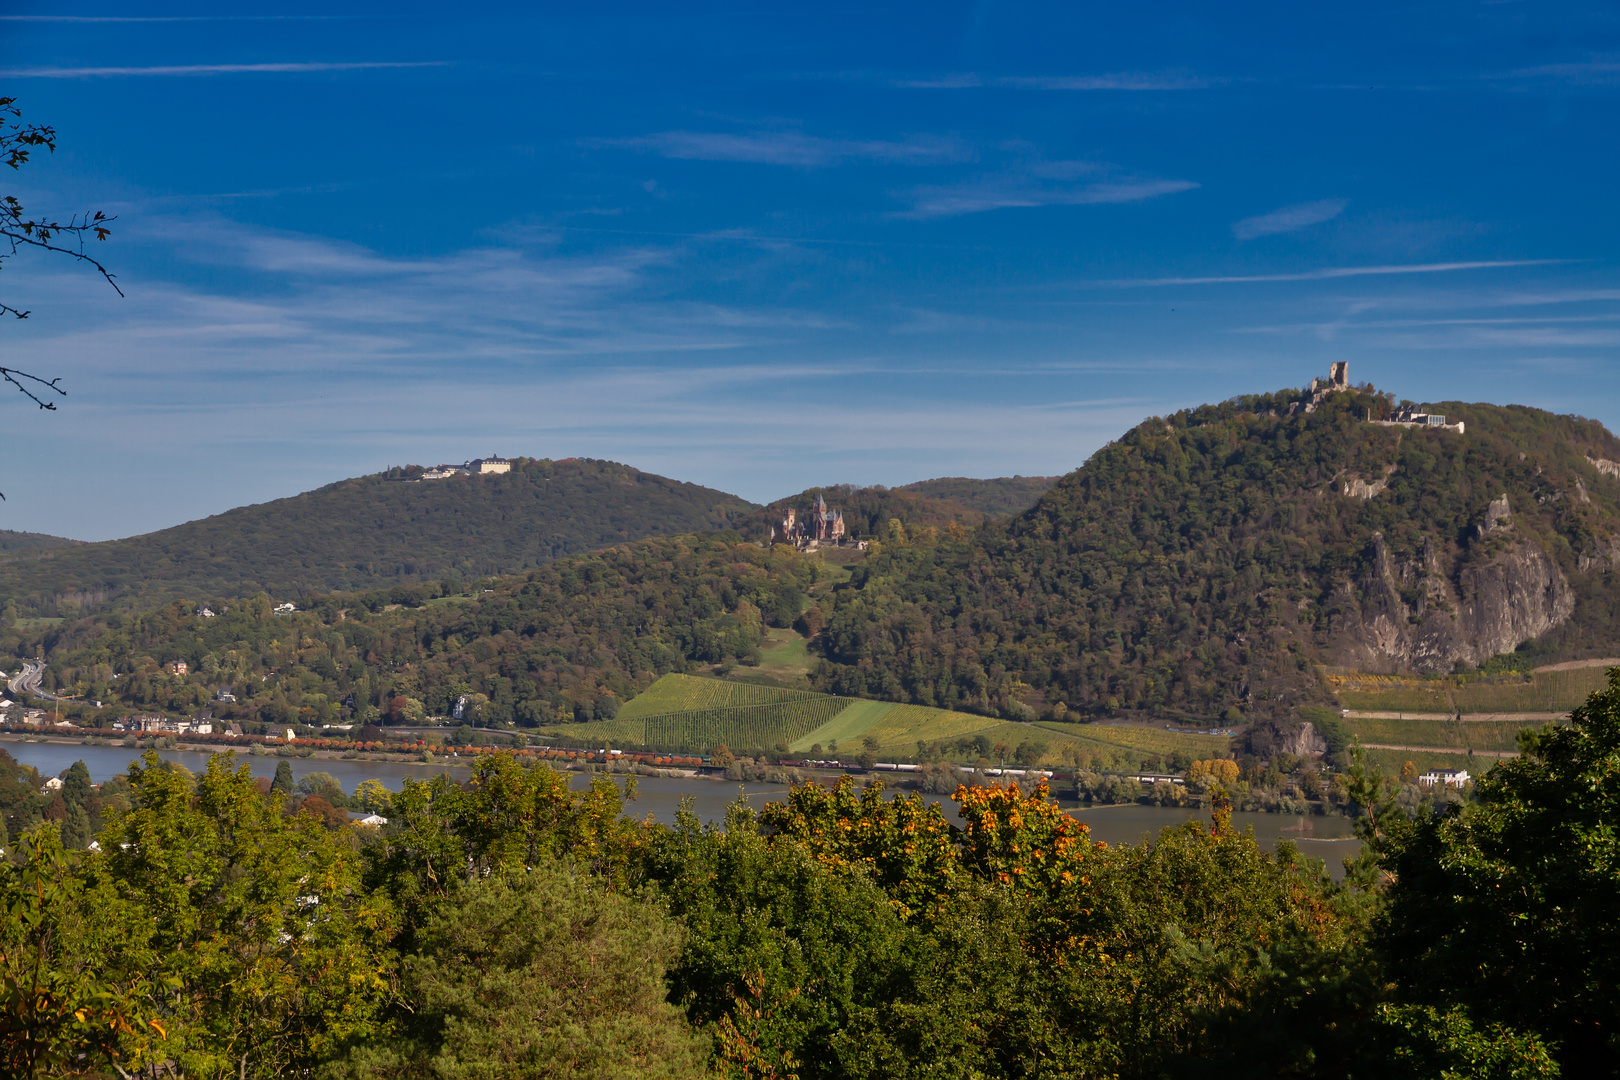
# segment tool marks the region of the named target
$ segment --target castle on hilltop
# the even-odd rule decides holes
[[[1323,380],[1313,377],[1308,388],[1300,401],[1295,402],[1288,411],[1290,415],[1302,412],[1308,414],[1314,411],[1330,394],[1350,389],[1348,382],[1348,361],[1331,362],[1328,380]]]
[[[492,454],[491,457],[470,460],[459,466],[442,464],[426,470],[420,475],[419,480],[438,480],[460,475],[483,475],[508,473],[511,468],[511,461]]]
[[[846,528],[841,510],[830,510],[823,496],[818,496],[815,507],[800,521],[796,509],[788,507],[779,527],[773,526],[771,530],[771,542],[792,543],[798,546],[840,545],[846,541]]]
[[[1325,400],[1334,393],[1351,389],[1348,380],[1348,362],[1331,362],[1328,379],[1324,380],[1313,377],[1307,390],[1288,410],[1288,415],[1313,412]],[[1447,415],[1429,412],[1410,406],[1404,406],[1386,419],[1373,419],[1370,408],[1366,418],[1368,422],[1379,426],[1416,427],[1465,433],[1465,422],[1460,420],[1448,422]]]

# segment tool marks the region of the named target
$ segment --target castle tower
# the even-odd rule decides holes
[[[1348,379],[1348,361],[1330,363],[1329,388],[1333,390],[1345,390],[1349,388]]]

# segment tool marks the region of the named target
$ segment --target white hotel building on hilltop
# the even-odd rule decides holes
[[[504,474],[510,472],[512,462],[499,456],[492,456],[486,458],[474,459],[459,466],[443,464],[427,470],[422,473],[420,480],[435,480],[444,479],[459,475],[475,475]]]

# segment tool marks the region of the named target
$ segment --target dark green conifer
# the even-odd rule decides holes
[[[87,812],[81,804],[69,803],[66,816],[61,825],[61,837],[64,848],[71,850],[84,850],[92,838],[91,823]]]

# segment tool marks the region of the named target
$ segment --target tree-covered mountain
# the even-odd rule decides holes
[[[647,537],[726,527],[757,509],[735,496],[606,461],[515,459],[508,474],[460,475],[440,480],[409,482],[419,468],[341,481],[301,495],[244,507],[139,537],[22,553],[0,564],[0,592],[9,614],[67,616],[120,599],[145,604],[176,596],[249,595],[261,590],[280,598],[341,590],[360,590],[436,579],[520,572],[564,556]]]
[[[208,704],[222,719],[254,723],[330,723],[339,719],[392,720],[447,714],[457,697],[468,694],[484,724],[536,725],[605,718],[661,675],[706,663],[753,662],[767,626],[791,626],[825,568],[821,560],[780,546],[769,549],[726,531],[655,539],[557,560],[541,568],[459,593],[438,582],[314,598],[306,610],[278,614],[269,597],[193,597],[138,614],[102,613],[48,628],[0,631],[0,650],[13,655],[47,655],[46,690],[67,688],[120,714],[136,708],[186,713]],[[234,702],[215,702],[220,687],[229,685]],[[213,617],[196,614],[197,599],[206,599]]]
[[[1611,655],[1620,642],[1620,441],[1595,422],[1521,407],[1447,403],[1435,406],[1467,429],[1373,423],[1396,412],[1392,398],[1365,388],[1321,396],[1292,391],[1239,398],[1146,421],[1062,480],[1028,512],[973,533],[913,532],[904,543],[879,543],[830,610],[818,682],[838,692],[1005,713],[1126,710],[1170,716],[1273,715],[1328,697],[1313,665],[1326,662],[1377,670],[1447,671],[1520,649],[1547,656]]]
[[[1052,486],[1060,478],[1051,476],[1031,477],[1016,476],[985,479],[954,477],[932,479],[901,486],[898,490],[958,504],[995,517],[1020,513],[1032,507]]]
[[[462,520],[472,540],[442,574],[349,567],[352,577],[393,587],[316,599],[314,613],[275,617],[264,600],[234,601],[248,590],[191,588],[181,596],[220,607],[220,620],[198,620],[184,603],[150,614],[17,626],[0,636],[0,649],[30,655],[44,647],[55,678],[95,697],[170,709],[202,703],[212,683],[251,683],[252,716],[328,715],[352,690],[381,709],[400,696],[439,712],[450,692],[484,694],[498,719],[586,718],[664,673],[701,662],[750,661],[767,626],[797,625],[815,636],[817,686],[833,692],[1025,718],[1117,714],[1269,721],[1330,701],[1318,665],[1429,673],[1536,660],[1615,655],[1620,646],[1620,442],[1596,423],[1517,407],[1442,405],[1467,430],[1374,423],[1397,405],[1368,387],[1313,400],[1294,391],[1241,398],[1148,421],[1100,451],[1018,518],[985,521],[960,505],[887,489],[820,488],[738,516],[736,532],[650,540],[570,557],[472,596],[455,577],[499,561],[467,559],[511,533],[478,530],[503,482],[541,489],[555,476],[575,509],[606,505],[586,480],[660,492],[698,490],[602,463],[526,463],[509,477],[389,485],[368,480],[374,499],[441,499],[451,503],[438,541],[449,550]],[[846,582],[812,559],[759,545],[764,526],[789,504],[805,510],[820,493],[843,511],[850,535],[876,540]],[[177,683],[156,673],[167,660],[187,659],[194,675]],[[342,574],[311,556],[307,591]],[[174,577],[168,588],[211,580]]]
[[[19,554],[80,545],[81,541],[40,533],[9,530],[0,530],[0,559]]]

